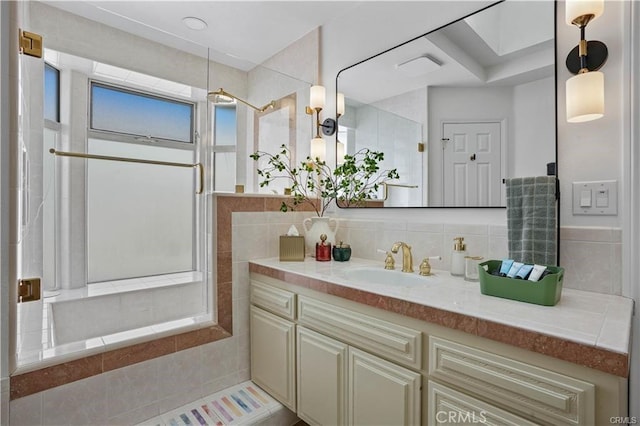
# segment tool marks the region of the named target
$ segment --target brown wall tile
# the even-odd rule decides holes
[[[173,353],[176,351],[176,335],[154,340],[110,351],[103,354],[103,364],[104,372],[124,367],[130,365]]]
[[[87,357],[42,369],[11,377],[10,388],[10,400],[19,398],[89,377],[102,373],[102,354]]]

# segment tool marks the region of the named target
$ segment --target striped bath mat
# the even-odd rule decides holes
[[[203,426],[246,425],[259,423],[269,417],[277,411],[284,407],[263,391],[250,380],[193,402],[174,410],[143,422],[139,425],[168,426]]]

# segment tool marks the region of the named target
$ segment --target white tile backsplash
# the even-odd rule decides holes
[[[385,253],[377,253],[376,249],[389,250],[394,241],[404,241],[412,246],[414,265],[418,265],[423,257],[440,255],[444,259],[440,262],[431,262],[433,268],[448,270],[454,237],[459,236],[464,237],[468,254],[481,256],[487,259],[501,259],[508,256],[507,227],[494,225],[452,224],[425,223],[412,221],[407,223],[395,221],[393,226],[384,226],[383,222],[369,219],[340,219],[341,227],[336,238],[352,245],[353,257],[384,261]],[[620,295],[622,291],[621,238],[621,230],[617,228],[585,227],[561,227],[560,261],[565,270],[564,287],[609,294]],[[401,255],[395,255],[397,265],[401,260]]]

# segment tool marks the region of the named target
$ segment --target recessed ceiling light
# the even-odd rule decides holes
[[[184,17],[182,20],[185,25],[189,28],[195,30],[203,30],[207,28],[207,23],[203,20],[199,18],[195,17]]]

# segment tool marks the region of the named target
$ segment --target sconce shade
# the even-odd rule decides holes
[[[594,71],[575,75],[566,81],[566,101],[567,121],[573,123],[585,122],[597,119],[603,117],[604,113],[604,74],[601,72]]]
[[[324,139],[320,137],[316,137],[311,140],[310,151],[310,156],[314,161],[317,157],[320,161],[325,161],[326,155],[326,147]]]
[[[345,112],[345,103],[344,94],[338,92],[337,95],[337,108],[336,112],[338,116],[343,116]]]
[[[593,17],[584,24],[601,16],[604,10],[604,0],[567,0],[565,3],[565,20],[568,25],[575,25],[573,21],[582,16],[589,15],[593,15]]]
[[[344,163],[345,149],[345,144],[339,141],[337,141],[336,148],[336,162],[339,166],[340,165]]]
[[[313,109],[320,109],[324,108],[325,100],[325,89],[323,86],[315,85],[310,87],[310,104],[309,106]]]

